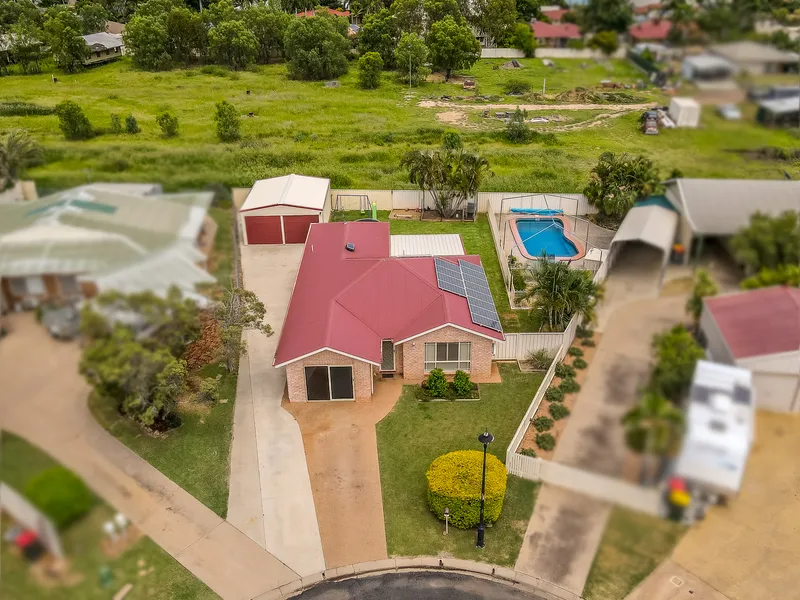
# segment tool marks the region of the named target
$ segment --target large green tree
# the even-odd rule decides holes
[[[442,20],[449,16],[457,23],[463,22],[464,18],[457,0],[424,0],[424,7],[428,22],[432,24]]]
[[[223,300],[217,305],[214,316],[220,327],[224,358],[229,372],[233,371],[237,368],[239,357],[246,353],[246,341],[242,335],[247,331],[256,331],[268,337],[274,334],[271,326],[265,322],[266,309],[255,293],[243,288],[234,287],[225,293]]]
[[[208,42],[208,31],[199,13],[182,6],[173,8],[166,14],[164,23],[166,27],[167,37],[166,47],[173,63],[186,65],[201,59],[205,56]]]
[[[477,0],[473,7],[473,17],[470,22],[487,36],[491,42],[498,46],[506,44],[510,38],[517,20],[517,10],[515,0]]]
[[[394,15],[386,8],[369,15],[364,19],[363,24],[358,36],[358,46],[361,53],[375,52],[379,54],[383,62],[384,69],[394,69],[394,54],[398,43],[399,33]]]
[[[19,65],[25,74],[37,73],[41,72],[41,63],[45,56],[45,34],[38,24],[38,20],[30,18],[27,14],[23,13],[15,24],[11,26],[8,41],[8,47],[14,62]]]
[[[295,19],[288,27],[285,36],[285,50],[288,61],[287,67],[289,76],[294,79],[317,80],[332,79],[347,73],[347,55],[350,44],[331,19],[319,16]]]
[[[784,265],[800,265],[800,217],[797,210],[789,210],[775,216],[757,212],[751,216],[749,225],[738,231],[730,240],[730,246],[736,259],[745,266],[749,272],[754,273],[763,269],[776,269]]]
[[[80,0],[76,5],[77,12],[82,24],[84,34],[88,34],[106,31],[106,23],[109,19],[109,14],[103,5],[89,0]]]
[[[694,372],[697,361],[705,357],[705,352],[692,335],[685,327],[679,325],[664,333],[654,336],[652,347],[654,351],[656,364],[651,375],[650,390],[665,397],[676,404],[680,404],[688,392]]]
[[[216,62],[236,70],[243,69],[255,62],[259,52],[259,43],[254,34],[246,26],[243,22],[237,20],[221,22],[211,29],[208,34],[209,46],[209,52]]]
[[[627,444],[631,450],[644,455],[645,461],[652,459],[660,461],[665,457],[677,450],[685,426],[683,412],[665,398],[657,393],[648,392],[644,394],[639,403],[624,416],[622,421]],[[652,469],[643,464],[643,470],[647,473],[651,473]],[[652,480],[653,476],[648,476],[646,480]]]
[[[481,50],[480,45],[469,26],[465,23],[455,21],[452,16],[448,16],[432,24],[426,40],[430,54],[430,58],[436,68],[445,70],[445,81],[449,81],[452,71],[456,69],[470,69],[480,57]]]
[[[367,52],[360,57],[358,61],[358,76],[359,86],[363,89],[374,89],[380,86],[380,77],[383,66],[383,61],[377,52]]]
[[[404,32],[399,41],[395,50],[394,63],[398,73],[401,79],[412,84],[417,85],[424,80],[429,75],[430,70],[427,66],[428,54],[428,50],[423,38],[419,35],[415,33],[408,33]]]
[[[610,152],[606,152],[600,155],[598,163],[591,171],[590,180],[583,192],[586,196],[590,204],[597,207],[603,215],[621,220],[636,201],[657,192],[660,188],[660,177],[657,169],[651,160],[641,155],[635,156],[627,154],[616,155]]]
[[[589,0],[588,4],[580,10],[580,20],[584,30],[589,32],[612,31],[619,33],[626,33],[633,21],[633,15],[632,4],[627,0]]]
[[[273,56],[284,55],[284,40],[286,31],[289,25],[295,17],[262,5],[257,5],[244,10],[244,21],[256,37],[259,48],[258,61],[266,64]]]
[[[124,39],[126,50],[132,57],[133,64],[140,68],[148,70],[159,70],[168,68],[171,61],[169,49],[169,32],[162,16],[135,15],[127,25],[124,34]]]
[[[426,16],[425,11],[424,0],[395,0],[391,6],[391,10],[396,20],[396,25],[399,31],[407,33],[415,33],[421,35],[425,32],[425,22]]]
[[[90,52],[82,36],[83,27],[81,21],[72,10],[59,10],[48,14],[44,29],[48,43],[51,49],[56,63],[59,67],[68,72],[75,72],[81,69],[84,61],[88,56]]]
[[[43,157],[42,149],[29,135],[25,130],[17,129],[9,132],[0,144],[0,192],[12,187],[20,178],[25,169],[40,163]]]

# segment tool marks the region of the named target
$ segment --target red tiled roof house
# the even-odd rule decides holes
[[[671,21],[663,19],[650,19],[630,26],[628,32],[633,43],[654,42],[662,42],[666,40],[672,27]]]
[[[496,329],[474,323],[467,297],[439,288],[435,260],[445,260],[457,270],[462,260],[482,273],[479,256],[440,257],[391,257],[389,223],[355,222],[315,224],[311,227],[274,360],[275,367],[286,367],[289,401],[296,402],[323,400],[369,400],[372,394],[374,378],[386,375],[403,375],[406,380],[422,380],[434,367],[452,373],[459,369],[469,372],[474,382],[490,378],[494,343],[505,339],[497,321]]]
[[[782,412],[800,412],[800,289],[779,286],[721,296],[706,298],[700,322],[700,327],[707,344],[707,353],[713,361],[749,369],[752,373],[758,408]]]
[[[531,22],[531,26],[534,36],[539,46],[555,47],[566,47],[570,40],[579,40],[583,37],[578,26],[571,23],[548,23],[535,20]]]

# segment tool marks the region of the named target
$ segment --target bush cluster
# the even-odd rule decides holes
[[[448,382],[442,369],[434,369],[429,374],[428,378],[423,382],[421,387],[417,396],[420,400],[443,399],[453,400],[461,398],[472,398],[474,385],[471,381],[469,375],[465,372],[461,370],[457,370],[452,383]]]
[[[560,390],[565,394],[575,393],[580,390],[580,386],[574,378],[570,377],[562,380],[559,386]]]
[[[579,369],[585,369],[588,365],[588,363],[582,358],[575,358],[572,364],[574,368]]]
[[[545,399],[551,402],[559,402],[563,400],[564,394],[562,390],[557,387],[549,387],[545,393]]]
[[[568,353],[570,356],[577,357],[581,357],[583,356],[583,352],[580,348],[576,347],[573,346],[568,349]]]
[[[556,403],[549,406],[549,411],[554,420],[558,420],[562,419],[566,417],[570,414],[568,407],[563,404]]]
[[[431,464],[426,474],[427,484],[427,498],[430,509],[440,520],[444,520],[444,509],[448,507],[450,514],[450,525],[462,529],[471,529],[479,523],[483,453],[479,450],[450,452],[437,458]],[[489,522],[497,521],[501,513],[506,489],[507,475],[505,467],[495,455],[487,454],[486,462],[485,520]]]
[[[571,366],[563,363],[559,363],[556,367],[555,371],[555,375],[560,378],[575,377],[576,373],[575,369]]]
[[[581,341],[581,345],[585,347],[595,347],[596,345],[595,341],[594,340],[590,338],[586,338]]]
[[[544,416],[540,416],[532,419],[532,423],[537,432],[543,432],[547,431],[551,429],[554,423],[554,421],[548,417]]]
[[[84,516],[92,509],[96,502],[96,498],[83,482],[70,471],[63,467],[55,466],[42,472],[30,480],[25,488],[24,493],[30,502],[50,518],[58,529],[63,530]]]
[[[545,370],[549,368],[553,360],[553,355],[548,350],[543,349],[527,353],[527,359],[531,364],[534,369],[541,370]]]
[[[553,450],[555,446],[555,439],[552,434],[547,433],[543,433],[537,435],[535,439],[538,447],[543,450],[548,451]]]
[[[520,450],[519,454],[535,458],[536,457],[536,453],[534,449],[530,448],[525,448],[521,450]]]
[[[587,339],[593,337],[594,333],[592,329],[583,325],[581,325],[576,328],[576,337],[583,339]]]

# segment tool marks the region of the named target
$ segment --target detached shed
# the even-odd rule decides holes
[[[692,98],[688,97],[675,97],[671,99],[668,112],[670,117],[675,123],[677,127],[687,127],[696,128],[699,124],[701,108],[698,102]]]
[[[305,243],[311,223],[327,222],[330,214],[330,179],[303,176],[292,174],[284,176],[256,181],[239,210],[240,226],[245,244],[282,244]]]

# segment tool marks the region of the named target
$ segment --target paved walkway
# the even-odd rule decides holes
[[[402,391],[402,378],[377,382],[371,402],[356,403],[348,402],[284,403],[284,407],[296,417],[302,431],[326,562],[328,568],[387,558],[384,517],[375,425],[392,410]]]
[[[248,353],[242,361],[235,411],[231,467],[228,520],[302,576],[320,572],[326,567],[300,428],[292,416],[280,407],[285,387],[285,370],[271,367],[303,249],[300,245],[274,246],[241,246],[241,261],[245,287],[258,295],[267,308],[267,319],[276,333],[268,338],[256,332],[247,332]]]
[[[638,586],[627,596],[625,600],[730,600],[729,598],[677,564],[672,559],[667,559],[660,565]]]
[[[7,316],[9,335],[0,342],[0,422],[3,428],[38,446],[78,474],[100,497],[125,514],[141,530],[225,600],[250,599],[295,579],[295,572],[201,503],[102,429],[89,412],[86,401],[90,389],[78,373],[80,350],[77,344],[54,342],[29,314]]]

